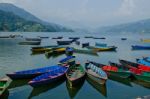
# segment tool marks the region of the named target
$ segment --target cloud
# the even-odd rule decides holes
[[[117,15],[122,16],[131,16],[134,12],[134,10],[136,6],[134,0],[123,0],[123,1],[120,7],[117,12]]]

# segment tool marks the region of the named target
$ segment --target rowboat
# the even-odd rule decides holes
[[[64,63],[75,62],[75,56],[68,56],[65,58],[60,60],[59,63],[64,64]]]
[[[83,66],[79,64],[75,64],[71,66],[70,66],[67,72],[66,71],[66,76],[68,81],[70,85],[70,87],[75,86],[82,82],[85,78],[85,72],[83,67],[81,67]]]
[[[28,82],[30,83],[27,83],[33,87],[37,87],[43,85],[49,84],[60,80],[61,79],[65,77],[65,73],[67,72],[68,68],[69,67],[62,66],[62,67],[49,72],[39,76],[35,78]]]
[[[16,72],[7,74],[6,75],[12,79],[26,79],[33,78],[42,74],[46,73],[50,71],[52,71],[61,67],[60,65],[55,65],[57,66],[49,66],[41,68],[29,70],[21,71]]]
[[[128,68],[134,67],[138,69],[139,69],[144,72],[150,72],[150,66],[148,66],[141,64],[136,63],[125,60],[119,60],[122,65],[127,67]]]
[[[104,37],[93,37],[93,39],[107,39]]]
[[[138,65],[134,64],[134,63],[123,60],[120,60],[120,63],[124,65],[122,66],[125,66],[129,68],[129,71],[131,71],[134,77],[138,80],[145,81],[146,82],[150,82],[150,74],[149,69],[150,68],[146,69],[142,67],[142,68]],[[133,65],[134,65],[134,66],[133,67]]]
[[[69,37],[69,39],[80,39],[80,37]]]
[[[97,43],[96,41],[95,46],[100,47],[107,47],[107,44],[103,43]]]
[[[62,39],[64,37],[61,36],[59,37],[54,37],[51,39]]]
[[[51,48],[51,50],[45,52],[45,56],[49,57],[50,56],[55,55],[58,54],[56,55],[63,54],[64,54],[66,50],[66,48],[62,47],[54,47],[56,48]]]
[[[150,66],[150,61],[149,61],[145,58],[143,59],[136,59],[136,61],[140,64],[147,65],[145,66]]]
[[[69,45],[73,42],[71,41],[57,41],[57,44],[60,45]]]
[[[39,38],[44,39],[48,39],[50,37],[46,36],[39,36]]]
[[[55,48],[57,49],[53,50],[53,53],[64,53],[66,50],[66,48]]]
[[[7,77],[0,79],[0,99],[2,99],[3,94],[6,90],[8,87],[10,83],[10,79]]]
[[[149,62],[150,62],[150,57],[145,57],[142,59],[144,59]]]
[[[121,40],[127,40],[127,38],[121,38]]]
[[[66,50],[66,55],[73,55],[74,49],[70,47],[67,47]]]
[[[103,64],[90,61],[90,63],[100,68],[105,71],[108,75],[109,76],[114,76],[122,78],[129,78],[131,76],[131,72],[126,70],[124,70],[121,68],[119,68],[113,65],[112,66],[110,65],[105,65]]]
[[[97,52],[92,50],[88,50],[80,49],[73,48],[75,53],[86,54],[94,55],[98,56]]]
[[[83,38],[93,38],[93,36],[86,36]]]
[[[50,51],[53,49],[51,48],[38,48],[36,49],[31,49],[32,52],[42,52],[40,53]]]
[[[100,68],[90,63],[86,63],[85,66],[86,71],[87,75],[87,77],[88,77],[98,83],[104,85],[102,84],[106,84],[105,83],[108,78],[106,73]]]
[[[83,43],[82,45],[83,49],[85,47],[87,47],[91,44],[87,43]]]
[[[150,41],[150,39],[141,39],[142,42],[149,43]]]
[[[132,45],[132,50],[150,50],[150,46],[137,45]]]
[[[49,46],[41,46],[35,47],[31,47],[31,50],[41,49],[46,48],[56,48],[61,46],[55,45],[51,45]]]
[[[19,42],[19,45],[40,45],[41,43],[41,41],[26,41],[22,42]]]
[[[39,38],[25,38],[25,40],[30,41],[41,41],[41,39]]]
[[[116,48],[118,48],[114,46],[104,47],[100,47],[88,46],[89,47],[85,47],[92,50],[100,52],[99,51],[101,52],[102,51],[116,51]]]
[[[150,73],[148,72],[143,72],[136,74],[134,73],[135,78],[142,81],[149,82],[150,84]]]

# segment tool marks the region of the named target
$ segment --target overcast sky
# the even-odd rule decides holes
[[[12,3],[24,9],[42,19],[49,22],[52,22],[64,25],[71,26],[77,26],[96,27],[110,25],[118,24],[123,23],[130,22],[143,19],[150,18],[150,0],[0,0],[0,3]]]

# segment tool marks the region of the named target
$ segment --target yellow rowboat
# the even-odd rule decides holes
[[[51,48],[41,48],[37,49],[31,49],[33,53],[34,52],[44,52],[51,51],[53,49]]]
[[[66,48],[59,48],[55,50],[53,51],[58,53],[61,52],[65,52],[66,50]]]
[[[142,42],[150,42],[150,39],[141,39]]]
[[[46,52],[45,55],[47,57],[52,56],[50,55],[54,55],[58,54],[56,55],[60,54],[65,53],[66,49],[67,48],[58,48],[54,50],[54,49],[51,50]]]

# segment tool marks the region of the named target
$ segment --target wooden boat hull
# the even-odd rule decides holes
[[[71,87],[77,85],[83,81],[85,80],[85,72],[83,68],[80,64],[76,64],[71,66],[70,66],[66,74],[67,79]],[[75,76],[74,77],[74,75],[75,75]],[[73,76],[73,77],[72,78],[72,76]]]
[[[65,78],[65,74],[67,71],[68,70],[68,66],[66,67],[62,67],[58,69],[57,69],[54,71],[46,73],[35,78],[31,80],[28,84],[32,86],[32,87],[36,87],[48,84],[58,81],[61,79]]]
[[[101,48],[89,46],[90,47],[86,47],[88,48],[95,51],[99,52],[104,51],[116,51],[116,48],[118,48],[113,46],[111,47],[103,47]]]
[[[53,49],[51,48],[42,48],[40,49],[32,49],[32,52],[44,52],[51,51]]]
[[[87,77],[96,82],[99,84],[100,84],[104,85],[106,81],[106,79],[102,79],[98,77],[96,77],[88,73],[87,72]]]
[[[14,80],[17,79],[30,79],[40,75],[45,74],[43,73],[31,74],[17,74],[13,73],[15,74],[6,74],[7,76]]]
[[[150,82],[150,76],[137,75],[134,75],[137,80],[145,81],[146,82]]]
[[[11,81],[9,78],[5,77],[5,78],[0,79],[0,99],[2,99],[2,97],[4,93],[7,89]]]
[[[85,80],[85,76],[82,76],[81,78],[74,80],[69,80],[68,78],[68,82],[71,87],[73,86],[77,86],[78,85]]]
[[[100,51],[115,51],[117,47],[113,47],[109,48],[96,48],[93,50]]]
[[[71,41],[57,41],[57,44],[60,45],[69,45],[73,42]]]
[[[46,85],[60,80],[64,78],[65,78],[65,72],[64,74],[56,78],[51,79],[47,79],[39,82],[33,83],[29,83],[29,85],[31,85],[33,87],[37,87],[42,85]]]
[[[12,79],[27,79],[34,78],[35,77],[43,74],[54,70],[62,67],[58,65],[56,66],[51,66],[37,69],[28,70],[24,71],[20,71],[19,73],[17,72],[6,74],[6,75]]]
[[[132,46],[132,50],[150,50],[150,46],[144,46],[134,45],[136,46]]]
[[[150,39],[141,39],[142,42],[149,43],[150,41]]]
[[[114,76],[122,78],[129,78],[131,76],[131,72],[116,72],[110,71],[106,71],[108,75]]]

